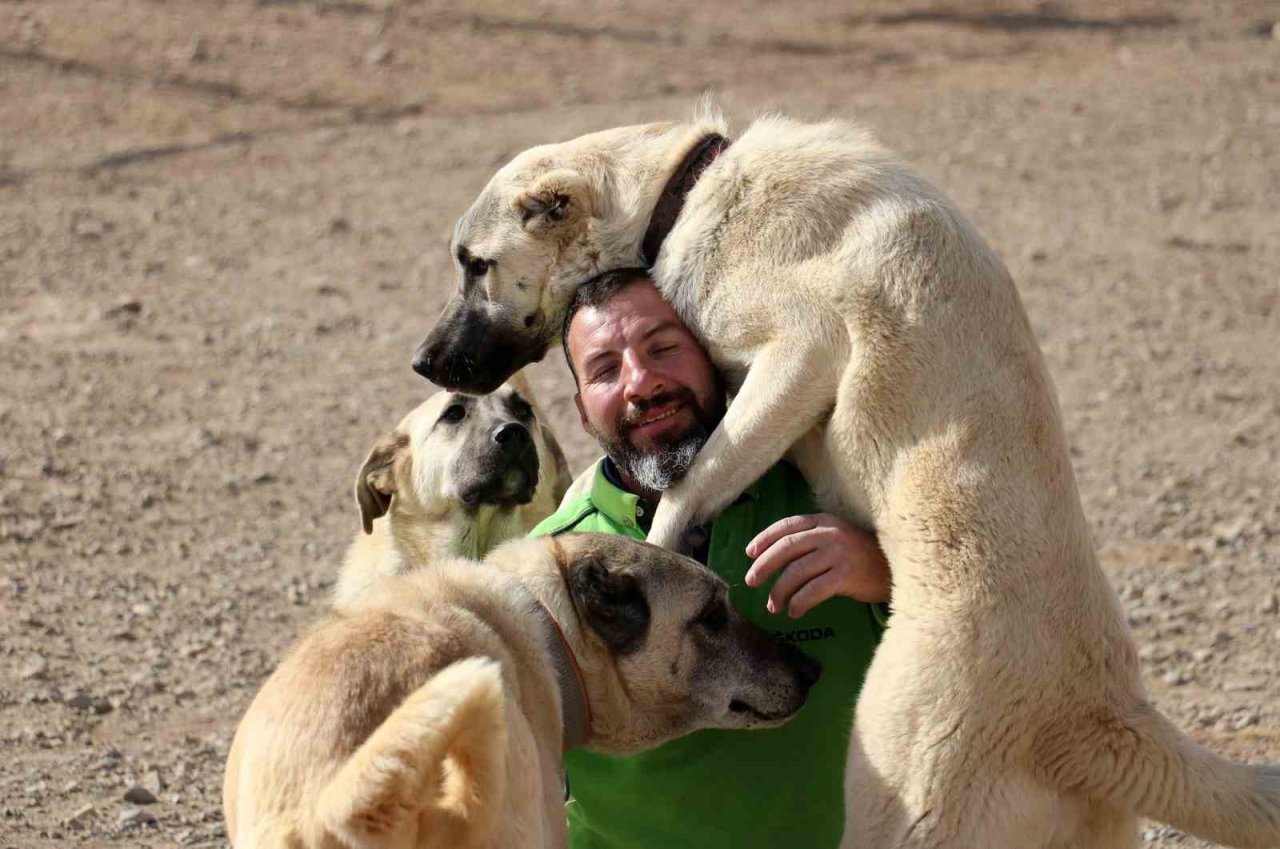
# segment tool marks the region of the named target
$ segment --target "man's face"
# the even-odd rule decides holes
[[[579,393],[575,398],[584,427],[597,439],[625,476],[648,490],[663,491],[681,478],[724,413],[724,387],[706,352],[651,283],[640,280],[617,293],[602,306],[581,308],[572,320],[566,338],[568,354],[578,376]]]

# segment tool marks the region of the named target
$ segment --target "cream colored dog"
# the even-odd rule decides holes
[[[1152,707],[1141,685],[1136,654],[1121,611],[1093,552],[1048,374],[1009,273],[951,202],[861,131],[836,122],[808,126],[775,117],[757,121],[723,153],[723,123],[713,115],[692,122],[619,128],[525,151],[498,172],[454,230],[460,289],[415,358],[415,369],[440,384],[482,391],[553,344],[573,288],[599,271],[651,261],[658,287],[705,344],[735,390],[734,400],[688,476],[662,498],[649,540],[672,547],[686,526],[712,517],[789,450],[828,508],[876,529],[893,569],[895,613],[861,691],[847,773],[846,847],[1128,847],[1137,843],[1136,815],[1142,814],[1231,845],[1280,846],[1280,769],[1234,765],[1192,743]]]
[[[235,849],[394,849],[533,849],[568,846],[561,774],[562,751],[576,744],[611,754],[629,754],[703,727],[750,728],[778,726],[800,709],[820,672],[816,662],[741,618],[727,602],[727,586],[695,561],[621,537],[584,534],[509,543],[493,551],[486,562],[448,561],[379,581],[310,632],[264,685],[239,726],[227,763],[223,800],[229,835]]]
[[[524,536],[558,506],[570,479],[563,452],[533,404],[527,385],[517,376],[494,392],[479,398],[441,391],[423,402],[376,444],[358,473],[355,488],[364,533],[357,536],[350,548],[334,594],[337,605],[348,603],[378,579],[455,557],[480,558],[502,541]]]

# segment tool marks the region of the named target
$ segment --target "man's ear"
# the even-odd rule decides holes
[[[582,402],[580,392],[575,392],[574,396],[574,401],[580,416],[580,422],[585,431],[591,432],[590,423],[587,417],[584,406]]]
[[[604,561],[594,555],[586,555],[570,565],[568,582],[570,591],[588,627],[600,637],[616,654],[625,655],[641,649],[647,636],[650,619],[650,609],[639,583],[634,576],[608,566]]]
[[[570,169],[561,168],[553,170],[539,177],[518,196],[516,203],[526,232],[545,232],[575,224],[592,212],[590,185],[583,175]]]
[[[387,513],[396,488],[394,465],[401,453],[407,450],[410,441],[407,433],[393,432],[381,438],[374,447],[359,471],[355,485],[355,494],[360,511],[363,530],[367,534],[372,533],[373,521]]]

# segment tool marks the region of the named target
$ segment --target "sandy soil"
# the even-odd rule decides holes
[[[525,146],[615,124],[683,117],[703,90],[715,89],[738,127],[763,110],[865,122],[958,201],[1011,265],[1054,375],[1101,556],[1130,616],[1153,699],[1195,738],[1241,759],[1280,761],[1280,357],[1280,34],[1276,4],[1249,2],[896,3],[704,3],[325,0],[0,0],[0,744],[0,847],[221,845],[220,768],[235,722],[292,637],[322,612],[342,550],[359,524],[349,485],[370,443],[430,390],[408,364],[453,284],[445,249],[451,225],[497,165]],[[593,455],[575,423],[567,374],[555,355],[537,369],[537,385],[577,468]],[[1202,845],[1154,825],[1148,843]]]

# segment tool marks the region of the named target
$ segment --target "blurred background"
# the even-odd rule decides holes
[[[1280,761],[1280,342],[1280,6],[1273,2],[823,2],[393,2],[377,0],[0,0],[0,747],[0,847],[222,845],[221,769],[234,724],[291,639],[322,612],[344,549],[359,526],[350,484],[369,446],[433,388],[410,372],[409,359],[455,285],[446,247],[453,223],[500,164],[525,147],[619,124],[686,118],[703,91],[714,90],[737,130],[768,110],[808,119],[839,117],[867,125],[959,203],[1011,267],[1054,375],[1095,540],[1136,634],[1153,700],[1198,740],[1241,759]],[[572,385],[557,351],[534,370],[539,397],[577,471],[594,456],[572,409]],[[1154,825],[1143,833],[1148,845],[1201,845]]]

